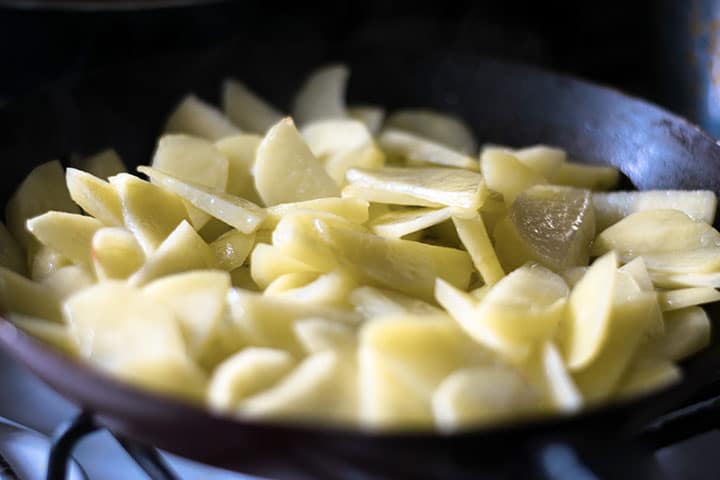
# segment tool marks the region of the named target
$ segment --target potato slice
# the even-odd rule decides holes
[[[544,379],[546,393],[554,410],[568,413],[577,411],[582,407],[584,402],[582,396],[574,382],[565,364],[563,357],[554,342],[550,341],[545,344],[540,350],[541,360],[539,364],[542,370],[542,375]]]
[[[105,227],[96,231],[92,239],[91,253],[95,274],[100,280],[113,279],[123,279],[127,278],[141,267],[145,260],[145,255],[140,245],[133,234],[127,229],[115,227]]]
[[[356,311],[360,313],[365,319],[371,319],[387,315],[400,314],[410,314],[419,316],[424,315],[434,315],[441,314],[442,310],[431,304],[421,300],[395,291],[366,286],[362,286],[352,291],[349,297],[350,302],[355,306]]]
[[[635,282],[642,291],[653,291],[654,289],[650,275],[643,257],[637,257],[620,268],[619,270],[626,273],[632,277]]]
[[[88,268],[92,266],[91,248],[93,235],[103,226],[101,222],[91,217],[71,213],[50,211],[27,221],[27,228],[42,244],[51,247],[75,263]]]
[[[677,382],[682,378],[682,371],[670,361],[659,359],[644,358],[635,360],[623,377],[614,394],[618,398],[627,398],[634,397],[649,392],[657,390]]]
[[[11,313],[6,315],[6,318],[13,324],[20,329],[61,352],[71,357],[78,357],[78,347],[67,325],[39,318]]]
[[[258,148],[255,165],[255,186],[265,205],[269,206],[284,203],[301,201],[327,197],[339,196],[339,190],[335,182],[326,172],[322,164],[312,153],[300,135],[291,119],[286,118],[270,129]]]
[[[93,175],[103,180],[106,180],[115,175],[126,172],[127,168],[118,153],[114,149],[110,148],[101,151],[91,156],[79,160],[73,164],[77,169]]]
[[[168,118],[164,129],[165,133],[177,133],[193,135],[211,140],[216,140],[240,133],[240,131],[221,111],[200,99],[191,93],[182,99]]]
[[[649,272],[654,285],[660,288],[672,289],[690,287],[705,287],[720,288],[720,272],[703,273],[672,274],[661,272]]]
[[[690,307],[664,313],[665,331],[664,335],[653,340],[649,348],[659,356],[672,361],[680,361],[689,357],[707,347],[711,340],[711,323],[706,312],[700,307]]]
[[[685,214],[676,210],[648,210],[634,213],[608,228],[597,236],[591,250],[591,255],[600,255],[610,250],[616,250],[622,261],[628,261],[636,256],[648,254],[694,250],[700,248],[716,247],[720,246],[720,233],[708,224],[701,222],[694,221]],[[647,234],[652,231],[652,235]]]
[[[716,247],[708,247],[691,250],[644,254],[642,258],[648,269],[654,272],[659,272],[671,274],[700,273],[707,273],[720,271],[720,248]]]
[[[365,105],[361,106],[357,105],[355,106],[351,106],[347,109],[347,113],[350,118],[360,121],[364,124],[373,135],[377,135],[381,128],[385,117],[385,110],[381,107],[369,105]]]
[[[149,255],[144,265],[129,277],[129,284],[137,286],[143,285],[150,281],[167,275],[195,270],[212,269],[217,267],[215,255],[212,249],[206,244],[189,223],[183,221],[165,240],[156,251]]]
[[[69,167],[66,172],[66,182],[71,197],[85,212],[94,217],[105,225],[110,226],[123,226],[124,222],[120,198],[115,188],[107,182],[88,173]]]
[[[269,389],[289,373],[295,365],[293,357],[286,351],[268,348],[249,347],[233,355],[221,363],[213,373],[208,387],[207,400],[211,409],[218,411],[235,412],[246,398]]]
[[[295,272],[283,274],[274,279],[263,292],[264,295],[273,296],[282,296],[282,294],[291,290],[303,287],[316,280],[321,275],[315,272]]]
[[[449,219],[453,210],[449,207],[440,209],[415,208],[391,211],[374,219],[369,225],[370,230],[377,235],[386,238],[400,238],[412,233],[418,232]]]
[[[0,267],[5,267],[18,273],[23,274],[27,271],[27,267],[25,255],[20,245],[10,233],[7,229],[4,223],[0,222]]]
[[[379,145],[388,155],[405,159],[412,165],[424,165],[428,164],[449,167],[461,168],[478,171],[480,167],[478,161],[474,158],[441,144],[402,130],[394,129],[385,129],[378,138]]]
[[[491,286],[500,281],[505,274],[500,264],[491,241],[489,237],[482,218],[480,215],[476,215],[473,219],[464,219],[459,217],[453,216],[452,220],[454,224],[461,242],[472,258],[474,266],[480,273],[483,280],[486,284]]]
[[[198,405],[203,404],[205,399],[207,383],[207,377],[204,371],[188,359],[179,357],[140,358],[131,357],[124,358],[105,366],[115,377],[144,389],[179,398]]]
[[[220,325],[224,319],[226,297],[231,285],[230,276],[227,272],[215,271],[196,271],[172,275],[154,281],[143,287],[143,293],[153,299],[169,307],[174,313],[182,330],[188,354],[202,366],[206,365],[205,359],[212,356],[216,338],[221,332]]]
[[[14,313],[27,316],[35,317],[57,322],[61,321],[62,317],[58,300],[48,287],[31,281],[11,270],[0,266],[0,312],[7,313]]]
[[[369,220],[369,203],[364,200],[353,198],[340,198],[330,197],[298,202],[277,204],[266,209],[267,215],[262,225],[264,229],[274,229],[280,221],[282,217],[294,212],[307,210],[331,213],[341,217],[353,223],[362,224]]]
[[[714,192],[703,190],[690,191],[678,190],[651,190],[647,191],[637,191],[598,193],[593,193],[593,203],[595,208],[598,231],[601,231],[629,215],[640,211],[664,209],[680,210],[694,220],[712,224],[715,218],[717,199]]]
[[[232,123],[246,131],[254,132],[264,134],[270,127],[278,122],[283,118],[283,114],[253,92],[243,83],[235,79],[227,79],[223,82],[222,91],[222,102],[223,110]]]
[[[39,281],[61,268],[65,266],[72,265],[72,261],[54,249],[49,247],[40,245],[36,252],[28,254],[28,260],[30,264],[30,278],[35,281]]]
[[[522,163],[510,153],[495,150],[483,151],[480,160],[481,171],[488,188],[502,194],[505,201],[508,206],[512,205],[518,195],[532,186],[535,185],[548,183],[546,179],[529,167],[526,166]]]
[[[494,151],[498,151],[511,154],[523,164],[536,172],[543,177],[547,178],[553,174],[566,160],[567,155],[564,150],[555,147],[543,145],[535,145],[529,147],[514,149],[503,147],[492,146],[483,148],[482,152]]]
[[[227,194],[221,191],[211,189],[195,183],[184,181],[149,167],[141,167],[137,170],[147,175],[165,189],[174,193],[202,211],[247,234],[251,233],[258,229],[264,219],[265,215],[262,209],[256,205],[242,198]]]
[[[313,267],[282,252],[279,248],[263,243],[257,243],[252,251],[250,258],[250,265],[252,278],[257,285],[265,290],[275,279],[285,274],[295,273],[314,272]]]
[[[439,208],[445,206],[440,203],[430,201],[418,198],[412,195],[405,194],[392,191],[387,191],[350,184],[344,187],[341,194],[343,198],[362,199],[369,202],[374,202],[374,205],[381,205],[388,204]]]
[[[342,118],[346,117],[345,94],[346,85],[350,73],[348,68],[343,65],[328,65],[314,71],[308,76],[293,100],[292,111],[293,116],[299,125],[304,125],[314,121],[337,118]]]
[[[80,213],[79,208],[72,200],[65,184],[65,177],[63,168],[57,159],[35,167],[22,182],[8,202],[5,210],[8,229],[25,250],[28,250],[37,243],[35,237],[27,230],[26,225],[27,220],[51,210],[73,213]]]
[[[230,194],[244,198],[256,204],[263,204],[256,190],[252,171],[255,163],[256,152],[262,140],[261,136],[254,134],[240,134],[220,140],[215,145],[218,150],[228,159],[228,176],[225,191]]]
[[[554,173],[549,179],[552,184],[588,189],[596,191],[601,190],[608,190],[616,186],[619,179],[619,172],[614,167],[582,164],[568,162],[560,165]]]
[[[524,377],[520,372],[509,367],[495,366],[479,366],[457,370],[444,379],[432,396],[433,412],[437,428],[443,431],[454,431],[458,429],[491,424],[509,420],[513,418],[520,418],[538,410],[541,400],[541,395]]]
[[[482,176],[478,173],[465,170],[445,168],[411,168],[385,167],[376,169],[349,169],[346,175],[347,180],[354,186],[384,192],[390,195],[398,195],[402,198],[413,197],[425,202],[468,209],[477,209],[482,205],[487,195],[487,190]],[[428,203],[419,203],[421,207]],[[374,199],[367,199],[373,201],[378,201]]]
[[[85,268],[78,265],[69,265],[60,268],[46,276],[40,283],[48,288],[52,295],[60,301],[63,301],[72,295],[90,286],[95,283],[95,279]]]
[[[218,267],[228,271],[232,271],[244,263],[255,243],[255,234],[246,234],[234,229],[222,235],[208,246],[213,250]]]
[[[307,353],[312,354],[327,351],[332,351],[354,355],[357,342],[355,333],[350,326],[331,321],[321,318],[310,318],[297,321],[293,327],[294,332],[300,344]]]
[[[129,174],[119,174],[109,179],[110,183],[116,187],[120,196],[125,224],[129,230],[133,232],[146,254],[152,253],[181,222],[189,219],[186,209],[178,196],[159,187]]]
[[[471,155],[476,154],[478,148],[474,135],[470,129],[461,119],[445,113],[424,109],[406,109],[395,112],[386,119],[385,128],[400,130],[410,132],[418,136],[440,143],[460,152]]]
[[[713,288],[709,287],[694,287],[690,288],[659,292],[658,295],[658,301],[663,311],[671,311],[713,302],[720,300],[720,292]]]
[[[351,291],[357,286],[355,281],[346,273],[339,271],[335,271],[318,276],[304,285],[299,286],[279,292],[271,293],[274,296],[285,299],[296,301],[302,303],[324,305],[334,305],[340,307],[345,307],[349,306],[348,297]],[[266,296],[268,292],[266,289]]]

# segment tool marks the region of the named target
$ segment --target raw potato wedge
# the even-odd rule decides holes
[[[240,130],[216,108],[203,101],[191,93],[185,97],[176,107],[167,120],[164,131],[168,133],[179,133],[192,135],[212,140],[217,140],[222,138],[240,133]]]
[[[123,226],[124,222],[121,201],[116,189],[109,183],[91,174],[69,167],[66,172],[66,183],[72,200],[87,213],[107,226]]]
[[[223,110],[232,123],[244,130],[257,133],[264,134],[270,127],[278,122],[283,118],[283,114],[253,92],[243,83],[234,79],[226,79],[223,84],[222,89],[222,102]]]
[[[482,218],[480,215],[476,215],[473,219],[465,219],[458,217],[453,217],[452,220],[454,224],[461,242],[472,258],[474,266],[479,271],[484,283],[491,286],[499,281],[505,274],[500,264],[491,241],[489,237]]]
[[[282,296],[283,293],[306,286],[317,279],[321,275],[314,272],[294,272],[280,275],[271,282],[263,292],[264,295],[273,296]]]
[[[568,162],[560,165],[554,173],[549,179],[553,184],[588,189],[596,191],[601,190],[608,190],[615,187],[619,179],[619,173],[617,169],[609,166],[604,166],[581,164]]]
[[[292,114],[297,123],[302,126],[314,121],[346,117],[345,95],[346,85],[350,72],[345,65],[329,65],[313,71],[306,79],[293,101]]]
[[[412,233],[419,232],[449,219],[453,210],[449,207],[439,209],[415,208],[391,211],[374,219],[369,225],[370,230],[377,235],[386,238],[400,238]]]
[[[472,132],[465,123],[456,117],[445,113],[424,109],[408,109],[396,111],[385,120],[385,128],[395,129],[410,132],[420,137],[426,138],[468,155],[473,155],[477,153],[477,143]]]
[[[27,266],[25,255],[20,245],[10,233],[2,222],[0,222],[0,267],[4,267],[14,271],[20,274],[24,274],[27,270]]]
[[[344,187],[341,194],[343,198],[349,198],[362,199],[376,205],[382,205],[387,204],[439,208],[444,206],[443,204],[422,199],[412,195],[396,192],[349,184]]]
[[[349,117],[362,122],[373,135],[377,135],[381,129],[385,116],[385,111],[382,107],[366,105],[361,106],[355,105],[357,106],[351,106],[346,110]]]
[[[115,227],[105,227],[96,231],[92,239],[91,254],[95,273],[99,280],[114,279],[126,279],[141,267],[145,261],[145,255],[140,245],[133,234],[127,229]]]
[[[227,271],[231,271],[239,267],[244,263],[255,243],[255,234],[246,234],[234,229],[222,235],[209,245],[213,251],[219,267]]]
[[[254,179],[252,172],[254,167],[257,148],[258,148],[262,140],[261,135],[251,134],[242,134],[222,139],[215,144],[216,148],[228,159],[228,174],[227,183],[225,189],[226,193],[244,198],[252,202],[260,205],[262,202],[255,188]]]
[[[328,198],[320,198],[306,201],[280,204],[269,207],[266,210],[267,215],[261,227],[265,229],[274,229],[283,217],[294,212],[307,210],[330,213],[344,218],[353,223],[362,224],[369,220],[369,203],[364,200],[353,198],[341,198],[332,197]]]
[[[93,237],[96,231],[104,226],[101,222],[91,217],[70,213],[50,211],[27,221],[27,229],[43,244],[55,250],[75,263],[88,268],[92,266],[91,246]]]
[[[106,149],[88,157],[80,159],[73,165],[79,170],[84,171],[101,179],[106,180],[113,176],[127,171],[126,167],[120,156],[115,150],[111,149]]]
[[[65,176],[62,165],[56,160],[54,160],[35,167],[22,182],[8,202],[5,210],[8,229],[25,250],[29,250],[36,245],[36,240],[26,228],[27,220],[50,210],[74,213],[80,213],[79,209],[70,196],[65,183]]]
[[[430,141],[425,138],[401,130],[391,129],[385,129],[378,138],[379,146],[389,155],[407,160],[409,164],[422,166],[427,164],[448,167],[462,168],[477,171],[479,170],[479,164],[477,160],[469,156],[454,150],[444,145]]]
[[[58,300],[48,287],[31,281],[13,271],[0,266],[0,313],[11,313],[40,318],[51,321],[60,322],[62,317]]]

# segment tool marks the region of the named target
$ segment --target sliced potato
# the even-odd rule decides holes
[[[56,322],[52,322],[41,318],[10,313],[5,317],[18,328],[67,355],[75,358],[78,354],[78,347],[67,325]]]
[[[406,109],[395,112],[386,118],[385,128],[389,128],[406,131],[439,143],[466,154],[474,155],[477,151],[477,143],[471,130],[463,121],[456,117],[445,113],[424,109]]]
[[[275,228],[283,216],[293,212],[308,210],[331,213],[344,218],[353,223],[362,224],[369,220],[369,203],[364,200],[353,198],[342,198],[330,197],[298,202],[277,204],[266,209],[267,216],[263,222],[262,228],[267,229],[271,229]]]
[[[374,219],[369,223],[369,227],[372,232],[379,236],[387,238],[400,238],[412,233],[418,232],[449,219],[453,210],[449,207],[439,209],[415,208],[391,211]]]
[[[46,276],[40,283],[48,288],[52,295],[60,301],[63,301],[75,293],[80,291],[95,283],[95,279],[84,267],[77,265],[69,265],[60,268]]]
[[[284,253],[276,247],[263,243],[257,243],[252,251],[250,258],[250,265],[252,278],[257,285],[264,289],[268,287],[275,279],[285,274],[314,272],[314,268]]]
[[[106,180],[113,176],[127,171],[126,167],[119,154],[114,149],[110,148],[101,151],[91,156],[79,160],[73,164],[79,170],[84,171],[101,179]]]
[[[341,194],[343,198],[362,199],[369,202],[373,202],[374,205],[382,205],[387,204],[428,207],[437,208],[445,206],[443,204],[426,200],[407,194],[361,186],[350,184],[344,187]]]
[[[109,183],[88,173],[69,167],[66,172],[66,182],[71,198],[87,213],[107,226],[123,226],[124,222],[121,201],[116,189]]]
[[[626,273],[631,276],[640,289],[644,291],[653,291],[654,289],[650,275],[643,257],[638,257],[629,262],[621,267],[619,270]]]
[[[347,274],[341,271],[336,271],[320,275],[316,278],[305,284],[279,292],[276,291],[273,295],[283,298],[309,304],[332,305],[343,307],[349,306],[348,297],[350,293],[357,285],[355,281]],[[268,289],[273,286],[271,284]]]
[[[410,165],[424,165],[428,164],[449,167],[461,168],[478,171],[479,167],[478,161],[472,157],[454,150],[446,146],[402,130],[392,129],[385,129],[378,138],[378,142],[383,151],[392,156],[406,159]]]
[[[637,396],[652,391],[658,390],[677,382],[682,378],[682,373],[680,369],[670,361],[662,359],[645,358],[635,360],[623,377],[614,394],[615,398],[627,398]]]
[[[123,358],[110,364],[102,366],[119,379],[135,385],[141,388],[167,395],[171,395],[195,404],[200,404],[204,402],[207,388],[207,377],[204,371],[187,358],[172,356],[165,357],[135,357]]]
[[[553,342],[548,342],[540,349],[541,361],[540,365],[543,373],[545,386],[548,395],[553,408],[562,412],[574,412],[580,409],[583,405],[583,399],[581,394],[574,382],[566,366],[563,358],[559,350]]]
[[[362,286],[352,291],[349,297],[350,302],[354,305],[356,310],[366,319],[370,319],[387,315],[399,314],[403,313],[417,315],[436,315],[442,313],[442,310],[431,304],[413,297],[405,295],[395,291],[366,286]]]
[[[701,307],[690,307],[664,313],[665,331],[664,335],[653,340],[649,348],[659,356],[672,361],[679,361],[691,356],[706,347],[711,342],[711,323],[707,314]]]
[[[505,201],[508,206],[512,205],[518,195],[532,186],[535,185],[548,183],[546,179],[529,167],[526,166],[522,163],[510,153],[495,150],[483,151],[480,160],[481,170],[488,188],[502,194]]]
[[[366,105],[361,106],[355,105],[357,106],[351,106],[346,110],[349,117],[362,122],[373,135],[377,135],[381,128],[385,117],[385,111],[382,107]]]
[[[7,229],[4,223],[0,222],[0,267],[5,267],[18,273],[23,274],[27,271],[27,267],[25,255],[20,245]]]
[[[243,83],[234,79],[227,79],[223,82],[222,91],[222,100],[223,110],[232,123],[244,130],[263,134],[273,125],[282,119],[283,114],[253,92]]]
[[[484,283],[491,286],[499,281],[505,274],[500,264],[491,241],[489,237],[482,218],[480,215],[476,215],[473,219],[464,219],[459,217],[453,216],[452,220],[456,228],[459,237],[463,245],[470,255],[473,261],[474,266],[479,271]]]
[[[27,221],[27,229],[43,244],[55,250],[75,263],[88,268],[92,267],[91,247],[94,234],[103,226],[101,222],[91,217],[71,213],[50,211]]]
[[[693,287],[690,288],[659,292],[658,299],[660,306],[663,311],[671,311],[713,302],[720,300],[720,292],[713,288],[709,287]]]
[[[286,292],[306,286],[318,278],[320,274],[313,272],[294,272],[280,275],[271,282],[263,292],[264,295],[275,296],[273,295],[281,296]]]
[[[607,190],[615,187],[619,179],[619,172],[614,167],[582,164],[568,162],[560,165],[554,173],[549,179],[553,184],[593,190]]]
[[[72,264],[71,260],[61,254],[55,249],[41,245],[35,252],[30,254],[28,259],[30,266],[30,278],[35,281],[39,281],[61,268]]]
[[[648,269],[654,272],[659,272],[671,274],[700,273],[716,272],[720,270],[720,248],[714,246],[690,250],[655,253],[648,253],[643,255],[644,262]]]
[[[564,150],[555,147],[543,145],[532,146],[513,150],[501,147],[494,147],[484,148],[483,152],[490,150],[498,150],[510,153],[522,163],[535,171],[540,175],[546,178],[550,177],[561,165],[565,163],[567,155]]]
[[[255,239],[255,234],[246,234],[234,229],[222,235],[209,245],[215,255],[218,266],[224,270],[231,271],[241,266],[245,261],[254,245]]]
[[[357,342],[355,333],[350,326],[321,318],[308,318],[296,322],[293,328],[298,341],[307,353],[312,354],[327,351],[332,351],[354,355]]]
[[[239,129],[219,110],[190,93],[176,107],[167,120],[164,131],[168,133],[175,133],[188,134],[212,140],[216,140],[240,133]]]
[[[346,85],[349,75],[349,69],[343,65],[329,65],[313,71],[306,79],[294,99],[292,107],[292,114],[299,125],[304,125],[314,121],[337,118],[342,118],[346,117],[345,94]]]
[[[133,234],[127,229],[115,227],[105,227],[96,231],[92,239],[91,254],[95,273],[99,279],[123,279],[127,278],[141,267],[145,260],[145,255],[140,245]]]
[[[13,313],[57,322],[61,321],[62,317],[58,300],[48,287],[31,281],[11,270],[0,266],[0,312],[7,313]]]
[[[660,288],[666,288],[670,289],[690,287],[705,287],[720,288],[720,272],[704,273],[670,274],[661,272],[649,272],[654,285]]]

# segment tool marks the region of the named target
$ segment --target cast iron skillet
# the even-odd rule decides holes
[[[214,465],[260,475],[349,478],[355,472],[365,472],[356,478],[463,478],[508,461],[520,462],[525,454],[555,441],[582,449],[593,438],[616,440],[635,434],[642,425],[675,408],[720,379],[720,341],[715,334],[711,346],[686,364],[686,378],[681,385],[629,402],[591,410],[573,417],[550,419],[448,435],[409,432],[369,433],[318,425],[255,422],[228,418],[122,385],[39,344],[0,318],[0,345],[53,388],[91,413],[97,423],[125,437]],[[619,167],[636,188],[703,188],[720,192],[720,148],[714,140],[684,120],[650,104],[609,89],[528,67],[478,58],[429,53],[396,55],[355,51],[342,57],[352,68],[349,96],[353,102],[373,102],[390,107],[425,107],[454,112],[471,124],[480,141],[522,146],[539,142],[564,146],[573,158],[596,164],[606,163]],[[52,88],[0,110],[0,157],[3,163],[2,204],[33,165],[74,152],[87,153],[113,145],[131,166],[147,162],[165,116],[180,96],[190,90],[216,102],[221,78],[233,74],[283,107],[308,71],[327,59],[323,53],[242,46],[227,46],[213,52],[185,53],[153,61],[118,67],[91,75],[67,79]]]

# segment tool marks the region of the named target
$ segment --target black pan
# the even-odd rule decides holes
[[[368,433],[316,425],[252,422],[214,415],[202,409],[133,389],[60,355],[29,338],[0,317],[0,346],[53,388],[91,413],[98,424],[124,437],[214,465],[254,474],[299,478],[477,478],[477,472],[498,469],[509,462],[530,462],[549,445],[569,446],[582,453],[602,442],[613,442],[633,436],[648,422],[685,403],[720,380],[720,341],[716,334],[710,347],[685,364],[686,378],[680,385],[628,402],[591,410],[570,418],[556,418],[449,435],[410,432]],[[617,166],[636,188],[703,188],[720,192],[720,148],[713,139],[686,121],[655,106],[613,90],[533,68],[478,58],[433,53],[396,55],[378,52],[352,52],[341,58],[352,67],[349,96],[351,101],[376,103],[390,107],[427,107],[457,113],[473,127],[480,141],[520,146],[539,142],[563,146],[575,160]],[[131,166],[148,162],[163,120],[180,96],[190,90],[216,102],[221,79],[233,74],[284,108],[307,71],[328,60],[322,52],[294,51],[288,46],[263,49],[240,44],[209,52],[184,53],[68,79],[50,89],[0,109],[0,157],[3,163],[1,199],[3,204],[32,166],[52,158],[94,151],[114,145]]]

